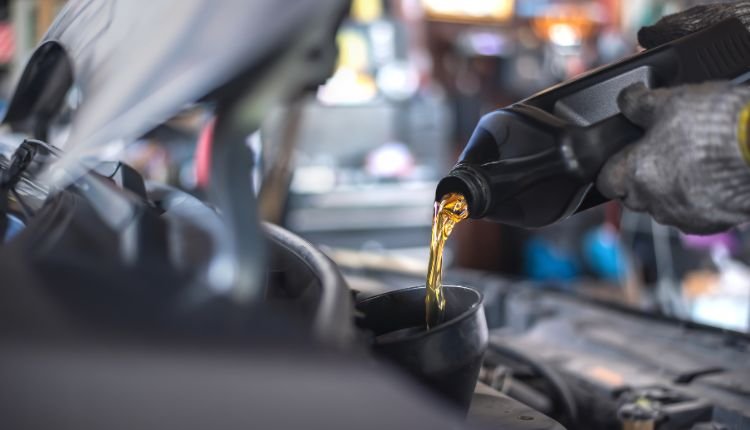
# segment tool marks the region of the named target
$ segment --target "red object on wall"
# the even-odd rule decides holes
[[[13,59],[15,51],[15,39],[13,25],[9,22],[0,22],[0,64],[9,64]]]

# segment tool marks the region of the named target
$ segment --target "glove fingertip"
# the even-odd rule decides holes
[[[659,46],[672,40],[675,38],[670,37],[669,32],[666,32],[662,25],[658,23],[654,25],[643,27],[638,31],[637,38],[639,45],[647,49]]]
[[[641,46],[648,49],[670,42],[693,33],[737,14],[732,8],[734,6],[727,4],[712,4],[710,5],[698,5],[677,13],[667,15],[663,17],[653,25],[641,28],[638,33],[638,41]]]
[[[624,116],[636,124],[642,127],[647,127],[651,121],[655,107],[654,97],[652,97],[651,92],[644,83],[638,82],[627,87],[620,92],[617,98],[617,105]]]
[[[623,199],[627,194],[627,185],[629,182],[630,173],[628,171],[628,155],[633,149],[628,147],[611,157],[603,167],[598,176],[596,182],[596,186],[600,193],[606,197],[612,199]]]

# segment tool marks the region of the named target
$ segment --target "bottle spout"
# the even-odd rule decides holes
[[[440,201],[446,194],[453,193],[458,193],[463,195],[466,199],[470,218],[478,219],[485,216],[490,206],[491,190],[486,178],[476,169],[470,165],[462,164],[457,164],[449,173],[449,174],[439,181],[436,190],[435,201]]]

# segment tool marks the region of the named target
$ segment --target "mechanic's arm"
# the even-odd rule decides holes
[[[727,82],[713,82],[666,89],[650,90],[638,83],[620,93],[618,104],[626,117],[646,130],[644,138],[612,157],[604,167],[597,181],[598,189],[608,197],[620,199],[625,206],[633,210],[649,212],[659,223],[673,225],[688,233],[714,233],[750,220],[750,87],[731,85]],[[732,16],[738,17],[746,26],[750,26],[750,1],[740,3],[699,6],[678,14],[666,16],[653,26],[642,28],[638,35],[640,45],[649,48],[685,35]]]

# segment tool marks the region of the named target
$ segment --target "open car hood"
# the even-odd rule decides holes
[[[74,112],[69,136],[63,147],[65,154],[44,179],[59,186],[62,181],[74,179],[101,159],[115,157],[117,150],[140,137],[193,103],[230,90],[233,83],[259,69],[284,52],[284,47],[301,34],[304,26],[324,16],[342,15],[346,0],[189,0],[150,0],[146,3],[127,0],[72,0],[61,11],[29,62],[17,87],[4,122],[16,129],[40,136],[71,87],[79,92],[81,102]]]

